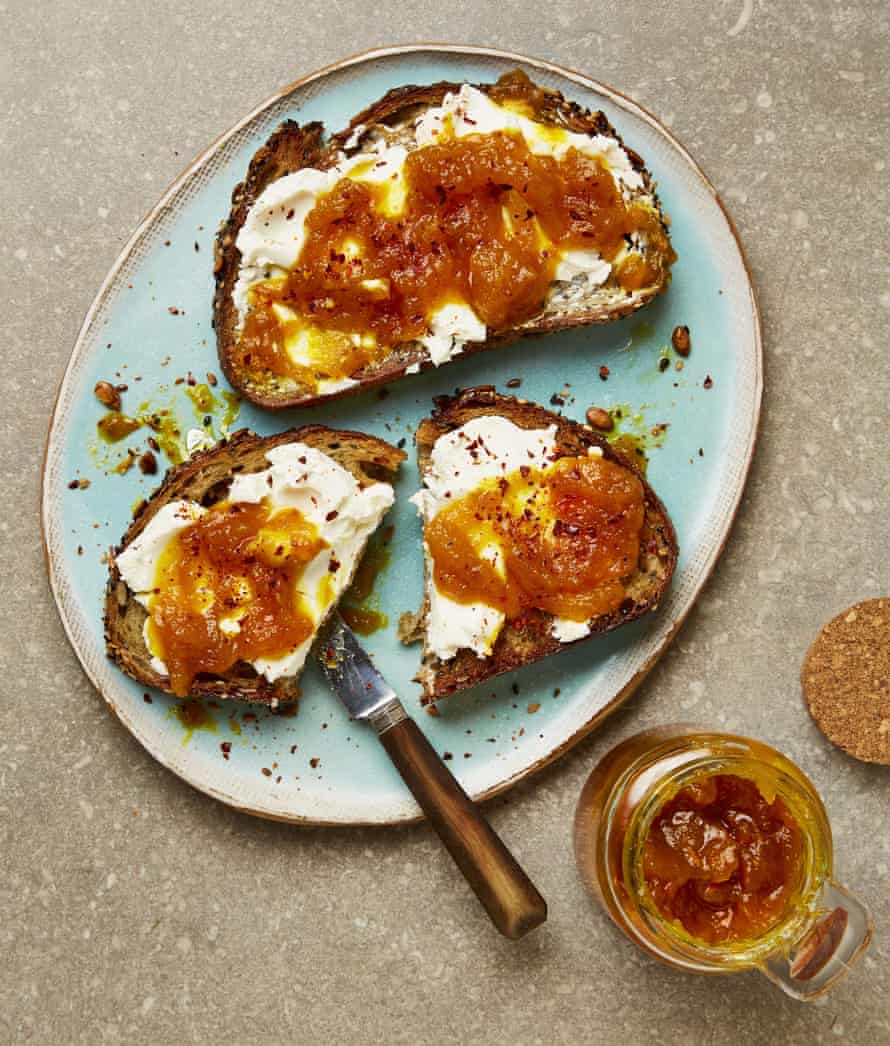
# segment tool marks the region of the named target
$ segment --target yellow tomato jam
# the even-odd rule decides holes
[[[282,656],[294,650],[312,634],[315,625],[299,591],[299,581],[306,565],[327,545],[314,526],[296,508],[274,509],[264,503],[256,504],[223,502],[218,504],[172,538],[159,558],[149,610],[149,644],[167,666],[174,694],[187,696],[195,676],[201,673],[223,674],[239,661]]]
[[[644,496],[641,481],[627,469],[598,456],[561,458],[541,471],[527,466],[502,478],[492,479],[440,509],[428,524],[425,534],[438,591],[459,603],[483,602],[502,611],[509,622],[531,608],[579,621],[617,609],[625,595],[621,581],[636,569],[640,552],[640,537],[644,519]]]
[[[607,261],[615,263],[614,275],[620,289],[630,292],[656,282],[675,257],[657,212],[641,201],[626,201],[604,161],[569,148],[561,158],[532,154],[520,132],[509,130],[455,138],[446,122],[436,142],[407,154],[399,211],[393,214],[391,186],[361,182],[358,169],[318,199],[304,221],[304,244],[295,267],[286,275],[254,285],[249,292],[250,306],[236,352],[238,365],[248,371],[290,376],[313,388],[320,379],[347,378],[397,345],[427,334],[431,313],[448,303],[466,303],[493,334],[529,318],[543,308],[563,249],[595,250]],[[623,252],[631,233],[643,233],[647,243],[646,256]],[[302,336],[301,364],[294,361],[286,345]],[[521,83],[508,98],[514,105],[521,96]]]
[[[782,920],[801,878],[803,841],[801,829],[781,797],[769,801],[752,780],[727,773],[704,777],[683,789],[659,811],[651,826],[644,848],[643,863],[645,881],[654,903],[665,918],[678,921],[691,936],[713,945],[756,939]]]

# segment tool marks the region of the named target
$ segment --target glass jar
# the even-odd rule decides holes
[[[786,756],[758,741],[683,724],[652,729],[631,737],[607,754],[591,774],[581,794],[575,818],[574,843],[580,875],[589,892],[602,903],[613,920],[638,946],[665,963],[684,970],[707,974],[725,974],[755,968],[796,999],[813,999],[833,987],[866,950],[873,930],[867,908],[832,879],[833,859],[831,831],[824,807],[811,781]],[[678,920],[667,918],[653,902],[643,871],[643,849],[655,816],[681,789],[716,773],[751,779],[763,795],[781,798],[800,828],[802,847],[798,882],[794,883],[783,915],[757,938],[713,943],[691,936]]]

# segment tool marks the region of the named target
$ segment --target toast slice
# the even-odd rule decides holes
[[[232,385],[254,403],[272,409],[306,405],[366,389],[442,363],[441,354],[415,338],[385,346],[384,351],[350,371],[347,380],[307,384],[301,377],[249,366],[250,355],[240,345],[244,321],[251,308],[239,278],[250,270],[252,280],[283,273],[284,269],[247,267],[238,242],[256,202],[270,186],[291,174],[309,169],[322,172],[358,156],[376,157],[382,150],[403,146],[410,152],[417,150],[418,121],[461,91],[462,84],[444,82],[431,85],[398,87],[354,117],[347,129],[326,140],[322,124],[285,121],[255,154],[244,181],[234,189],[230,214],[218,232],[215,255],[214,323],[221,366]],[[494,84],[479,84],[474,88],[501,105],[523,106],[550,136],[568,132],[606,144],[624,167],[626,182],[612,169],[613,178],[628,206],[638,206],[637,213],[648,215],[646,230],[637,241],[629,235],[604,282],[594,286],[588,272],[557,272],[537,310],[514,323],[484,327],[484,337],[466,331],[453,339],[449,357],[480,352],[523,336],[612,321],[638,310],[667,288],[675,256],[653,180],[639,155],[627,147],[602,112],[589,112],[557,92],[535,86],[518,70]],[[616,265],[630,254],[645,261],[645,280],[628,290],[618,283]],[[496,185],[497,190],[511,190],[511,185]],[[285,217],[294,218],[292,206]]]
[[[157,671],[142,632],[149,613],[122,578],[117,559],[145,530],[165,505],[181,500],[193,501],[206,508],[225,500],[234,476],[261,472],[268,467],[267,453],[274,448],[298,442],[322,452],[350,473],[363,489],[376,482],[390,483],[406,454],[383,440],[369,435],[313,425],[262,438],[245,429],[205,451],[199,452],[168,472],[161,486],[139,511],[110,558],[110,573],[105,596],[104,617],[107,655],[128,675],[146,685],[172,694],[169,677]],[[247,662],[239,662],[219,676],[199,675],[194,678],[189,696],[239,700],[273,706],[294,701],[299,696],[298,673],[270,682]],[[349,571],[340,590],[346,589],[362,555],[343,567]],[[324,622],[316,624],[316,634]]]
[[[404,615],[399,632],[404,643],[423,638],[422,668],[416,678],[423,685],[423,704],[475,685],[492,677],[544,658],[568,646],[610,631],[656,609],[673,576],[678,556],[677,537],[665,507],[640,473],[637,466],[587,426],[568,419],[532,403],[496,393],[492,386],[482,386],[437,399],[435,412],[418,427],[416,441],[421,477],[430,475],[432,450],[439,438],[486,414],[505,418],[523,430],[546,429],[556,425],[556,456],[585,456],[592,452],[638,476],[643,488],[644,513],[639,558],[631,573],[621,580],[625,598],[615,610],[588,621],[589,635],[564,643],[553,635],[554,616],[540,609],[525,609],[518,618],[505,622],[488,656],[480,656],[469,648],[460,648],[452,658],[439,658],[430,648],[428,629],[430,610],[431,563],[426,556],[426,595],[419,615]]]

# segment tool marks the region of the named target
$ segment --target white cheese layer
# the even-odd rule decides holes
[[[543,470],[557,457],[556,425],[532,430],[522,429],[502,416],[479,416],[439,438],[432,448],[429,468],[424,479],[425,487],[410,498],[427,524],[444,506],[474,490],[486,480],[510,474],[525,466]],[[458,603],[439,592],[430,569],[427,580],[429,607],[427,627],[427,648],[441,660],[450,660],[460,649],[469,649],[482,658],[489,656],[505,622],[505,616],[500,610],[482,602]],[[551,626],[553,636],[561,642],[570,642],[589,634],[589,624],[555,617]],[[486,549],[483,553],[503,565],[501,549]]]
[[[329,547],[322,550],[306,567],[298,583],[305,607],[317,627],[345,588],[364,545],[394,501],[394,490],[389,484],[377,482],[361,489],[354,476],[325,453],[296,441],[276,447],[265,454],[270,466],[259,472],[235,475],[227,499],[234,502],[257,503],[265,500],[277,509],[294,508],[315,525]],[[191,501],[177,501],[162,507],[145,529],[116,559],[119,572],[137,600],[150,610],[158,560],[170,539],[205,513],[206,509]],[[315,635],[294,650],[278,658],[259,658],[250,664],[271,682],[297,674],[303,666]],[[221,620],[220,629],[234,635],[239,629],[237,613]],[[166,667],[151,646],[152,666],[161,674],[166,674]]]
[[[327,170],[305,168],[269,184],[253,204],[235,241],[242,261],[233,296],[241,323],[247,312],[249,287],[267,279],[283,276],[296,265],[305,241],[305,220],[319,198],[331,190],[342,177],[384,188],[383,209],[393,216],[403,211],[405,198],[404,166],[408,153],[405,147],[377,142],[371,151],[343,158]],[[440,106],[425,111],[415,122],[416,149],[434,144],[445,128],[456,137],[505,131],[520,133],[532,153],[562,159],[570,148],[602,160],[625,194],[644,188],[643,179],[618,141],[606,135],[589,136],[542,124],[492,101],[485,93],[466,83],[458,91],[447,94]],[[487,329],[467,304],[453,304],[428,317],[429,333],[420,339],[436,366],[459,354],[467,343],[484,340]],[[568,250],[562,251],[555,275],[557,283],[576,281],[592,288],[604,284],[612,268],[596,251]],[[346,386],[321,383],[319,390],[324,395]],[[359,139],[354,136],[347,145],[354,148]]]

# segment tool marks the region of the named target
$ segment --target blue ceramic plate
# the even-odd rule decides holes
[[[310,665],[297,717],[287,718],[239,705],[208,707],[190,727],[176,701],[125,678],[104,656],[102,609],[106,551],[126,530],[134,504],[157,484],[136,467],[116,472],[128,449],[145,450],[145,427],[117,445],[104,444],[95,433],[102,410],[92,391],[100,378],[126,384],[125,410],[161,410],[183,431],[204,424],[219,436],[223,407],[189,399],[188,372],[202,383],[208,370],[219,375],[211,324],[213,237],[253,153],[282,119],[321,120],[333,130],[393,86],[436,81],[490,81],[516,66],[587,107],[602,110],[654,171],[679,256],[669,292],[636,316],[603,327],[553,334],[468,359],[392,385],[385,400],[370,392],[317,409],[273,414],[242,404],[237,422],[264,434],[307,422],[325,422],[407,441],[436,396],[462,386],[522,379],[521,395],[545,404],[567,387],[566,414],[581,420],[588,405],[623,405],[630,430],[650,434],[649,477],[673,516],[682,552],[672,590],[656,615],[441,703],[437,719],[420,711],[414,682],[420,652],[396,641],[397,616],[420,603],[422,584],[420,528],[407,497],[419,487],[416,465],[410,460],[398,481],[390,564],[377,579],[377,599],[390,624],[366,641],[379,666],[472,796],[484,798],[504,789],[565,751],[632,692],[670,641],[713,567],[731,525],[753,452],[761,393],[761,342],[756,302],[736,234],[711,185],[679,143],[647,112],[602,84],[545,62],[478,48],[416,46],[376,51],[316,73],[275,95],[199,157],[159,202],[116,261],[84,323],[62,383],[49,437],[44,481],[43,514],[51,582],[65,627],[85,670],[122,722],[160,762],[209,795],[255,814],[311,823],[383,823],[414,818],[418,809],[372,734],[349,721]],[[692,329],[693,351],[680,372],[669,346],[672,329],[682,322]],[[218,401],[226,386],[222,376],[212,392]]]

